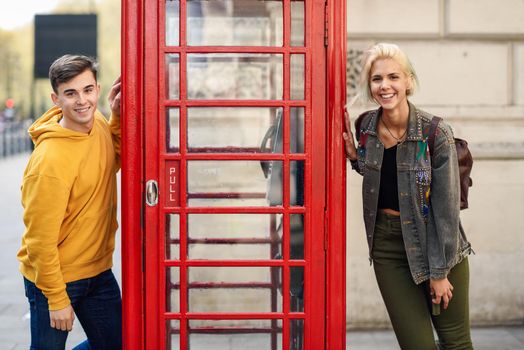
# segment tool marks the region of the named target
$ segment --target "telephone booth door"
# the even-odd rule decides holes
[[[124,85],[126,121],[124,138],[130,142],[124,155],[123,205],[124,243],[123,251],[124,341],[126,348],[149,349],[236,349],[279,350],[324,349],[326,342],[326,256],[327,244],[326,203],[328,199],[326,179],[327,129],[326,4],[324,0],[146,0],[124,2]],[[140,215],[140,227],[131,227]],[[138,190],[141,204],[136,205]],[[130,114],[138,117],[130,121]]]

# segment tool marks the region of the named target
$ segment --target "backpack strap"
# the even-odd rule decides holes
[[[428,138],[428,145],[430,153],[430,156],[433,157],[434,144],[435,140],[436,133],[438,125],[442,119],[442,118],[435,116],[433,116],[431,121]]]

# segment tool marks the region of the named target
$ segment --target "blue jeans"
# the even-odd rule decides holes
[[[72,282],[66,284],[66,290],[77,318],[84,330],[88,339],[73,349],[77,350],[89,349],[98,350],[117,350],[122,348],[122,307],[120,290],[111,269],[96,276]],[[51,327],[47,299],[42,292],[35,284],[24,278],[25,293],[30,305],[31,350],[47,350],[64,349],[68,333]]]

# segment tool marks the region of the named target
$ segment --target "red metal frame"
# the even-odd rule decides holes
[[[328,150],[329,158],[327,162],[328,167],[327,198],[328,214],[327,231],[329,235],[327,241],[328,245],[327,264],[327,322],[326,327],[328,331],[326,342],[327,349],[345,349],[346,339],[346,255],[346,163],[344,147],[344,142],[341,136],[344,130],[343,111],[346,99],[346,38],[347,34],[346,23],[346,0],[328,0],[328,45],[327,49],[328,81],[327,91],[328,95]]]
[[[143,144],[142,140],[143,128],[142,112],[143,104],[143,30],[143,3],[139,1],[130,1],[122,0],[122,45],[121,50],[123,98],[122,103],[122,121],[121,150],[122,168],[121,183],[122,213],[121,217],[122,235],[122,277],[123,315],[123,345],[126,350],[144,349],[144,319],[142,257],[142,232],[141,227],[143,166],[142,155]]]
[[[305,48],[290,47],[290,1],[283,0],[284,26],[283,47],[188,47],[186,41],[186,1],[180,1],[180,46],[164,46],[164,0],[123,0],[122,45],[124,103],[122,165],[122,221],[124,325],[124,343],[126,349],[164,349],[166,336],[165,320],[180,319],[181,349],[187,349],[188,319],[261,319],[282,320],[282,344],[289,344],[289,319],[305,319],[305,349],[345,349],[345,163],[341,138],[342,126],[342,109],[345,98],[345,0],[305,0],[305,16],[312,20],[306,26]],[[283,214],[284,231],[289,233],[289,214],[302,213],[306,215],[304,260],[289,260],[289,240],[287,234],[283,235],[283,260],[252,260],[216,261],[187,259],[187,213],[254,213]],[[180,273],[180,313],[166,313],[164,268],[175,265],[182,270],[192,266],[239,266],[282,267],[283,299],[283,312],[259,313],[201,313],[187,312],[187,289],[196,285],[188,284],[186,273]],[[187,82],[185,71],[188,53],[271,53],[283,55],[284,100],[245,100],[239,101],[207,100],[186,100]],[[280,207],[239,207],[231,208],[187,207],[187,195],[204,197],[210,194],[188,194],[186,180],[187,160],[282,160],[284,166],[283,193],[284,205]],[[283,154],[239,153],[191,153],[187,148],[187,107],[254,106],[283,107],[284,126]],[[165,164],[167,160],[179,161],[180,178],[180,207],[167,207],[161,198],[159,206],[142,208],[143,184],[147,179],[157,179],[162,193],[165,184]],[[306,207],[289,207],[289,165],[291,160],[305,160]],[[289,109],[294,106],[305,107],[305,155],[289,154]],[[164,152],[165,136],[161,131],[166,107],[178,107],[180,112],[180,152],[176,154]],[[291,53],[305,54],[305,99],[301,101],[289,100],[289,67]],[[290,314],[289,277],[291,266],[305,266],[305,312]],[[179,53],[180,81],[180,99],[175,101],[165,99],[164,58],[165,53]],[[166,213],[180,214],[180,260],[164,260]],[[258,193],[215,193],[211,196],[258,196]],[[235,332],[275,332],[275,326],[270,329],[236,329]],[[234,332],[230,329],[203,328],[191,332]],[[329,28],[327,52],[325,57],[324,34],[326,24]],[[255,242],[260,244],[275,243],[270,239]],[[198,284],[199,288],[221,286]],[[253,239],[234,243],[254,243]],[[214,243],[232,243],[215,239]],[[327,286],[313,290],[313,286]]]

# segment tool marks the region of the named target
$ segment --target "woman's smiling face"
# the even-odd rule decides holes
[[[398,62],[391,58],[384,58],[378,59],[373,63],[370,73],[369,85],[372,97],[384,110],[393,110],[400,107],[403,103],[407,103],[407,90],[412,88],[411,80],[407,75],[402,67]]]

